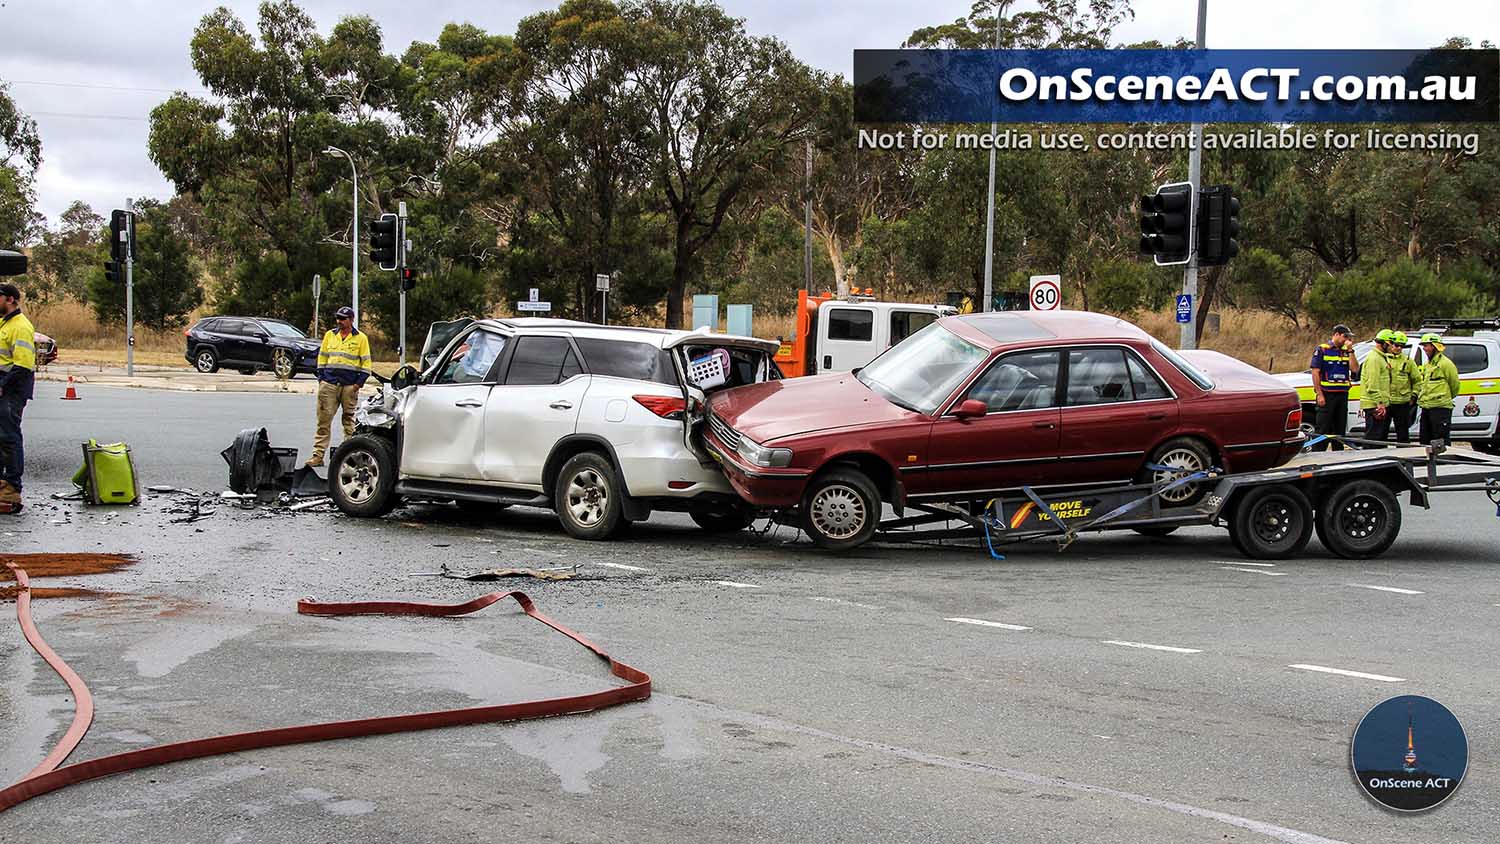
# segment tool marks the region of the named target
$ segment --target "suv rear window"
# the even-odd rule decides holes
[[[564,379],[562,372],[565,366],[571,365],[570,375],[576,374],[577,366],[573,359],[571,345],[565,337],[532,336],[519,338],[505,381],[506,385],[540,385],[555,384]]]
[[[1444,352],[1454,363],[1460,375],[1469,374],[1481,371],[1489,367],[1489,362],[1486,347],[1479,344],[1460,344],[1454,343],[1446,346]]]
[[[591,374],[659,383],[678,387],[674,366],[668,351],[649,343],[593,338],[575,337],[574,339],[584,358],[584,362]]]

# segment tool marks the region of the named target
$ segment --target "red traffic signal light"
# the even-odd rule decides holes
[[[416,274],[413,268],[407,267],[402,267],[400,271],[401,279],[401,290],[406,291],[412,290],[415,286]]]

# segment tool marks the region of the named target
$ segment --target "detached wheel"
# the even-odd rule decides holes
[[[335,451],[329,467],[329,493],[336,506],[347,515],[358,517],[378,517],[390,512],[399,503],[395,492],[397,465],[394,447],[388,440],[374,435],[360,434],[344,440]]]
[[[283,349],[278,349],[273,353],[272,362],[272,370],[276,378],[280,380],[291,380],[295,374],[295,359],[290,351]]]
[[[835,469],[815,478],[804,494],[801,506],[802,526],[817,545],[832,550],[850,550],[871,539],[877,528],[881,511],[881,502],[877,488],[865,474],[855,469]]]
[[[700,528],[709,533],[732,533],[741,531],[750,526],[755,517],[755,512],[748,507],[735,503],[716,503],[696,506],[689,510],[689,516]]]
[[[615,471],[609,461],[596,452],[584,452],[567,461],[559,472],[554,487],[554,506],[566,532],[573,537],[586,540],[605,540],[615,533],[622,523],[621,502],[623,491]]]
[[[1313,511],[1307,496],[1298,488],[1283,484],[1255,487],[1245,493],[1234,509],[1230,524],[1231,539],[1246,556],[1256,559],[1285,559],[1302,551],[1310,540],[1313,530]]]
[[[219,367],[219,363],[218,356],[211,347],[203,347],[198,350],[194,358],[194,367],[198,372],[208,374],[216,372]]]
[[[1136,478],[1137,483],[1163,484],[1194,473],[1206,471],[1212,467],[1212,456],[1206,444],[1200,440],[1189,437],[1179,437],[1164,442],[1151,453],[1147,461],[1147,465],[1163,467],[1159,469],[1143,468]],[[1193,505],[1207,493],[1210,484],[1200,483],[1190,483],[1171,489],[1159,497],[1165,507],[1184,507]]]
[[[1158,538],[1168,536],[1177,530],[1179,526],[1142,526],[1132,528],[1133,531],[1143,536]]]
[[[1327,499],[1317,514],[1316,529],[1319,540],[1328,550],[1340,557],[1355,559],[1373,558],[1383,553],[1393,544],[1401,528],[1402,514],[1396,495],[1384,484],[1371,480],[1354,480],[1337,487]]]

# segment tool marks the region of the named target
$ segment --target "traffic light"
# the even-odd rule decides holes
[[[414,269],[409,267],[402,267],[400,271],[401,277],[401,290],[406,291],[412,290],[416,285],[416,274]]]
[[[1193,231],[1192,187],[1190,183],[1174,183],[1159,186],[1155,194],[1140,196],[1140,224],[1141,234],[1139,249],[1142,254],[1152,255],[1157,265],[1181,264],[1188,262]]]
[[[370,248],[370,257],[382,270],[396,270],[398,262],[398,216],[393,213],[385,213],[371,223]]]
[[[108,282],[115,283],[123,282],[123,275],[120,270],[119,262],[113,261],[104,262],[105,277]]]
[[[1239,232],[1240,201],[1234,197],[1231,186],[1219,185],[1203,188],[1200,192],[1200,215],[1198,230],[1198,262],[1200,266],[1216,266],[1225,264],[1239,252],[1239,246],[1235,239]]]
[[[125,261],[135,253],[135,230],[133,213],[119,209],[114,209],[111,214],[111,222],[110,251],[111,261],[118,263]]]

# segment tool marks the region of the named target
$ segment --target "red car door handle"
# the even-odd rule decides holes
[[[1048,421],[1046,422],[1035,422],[1032,427],[1039,429],[1051,429],[1055,427],[1055,423]]]
[[[1164,420],[1167,415],[1165,412],[1150,413],[1146,418],[1150,421],[1157,421]]]

